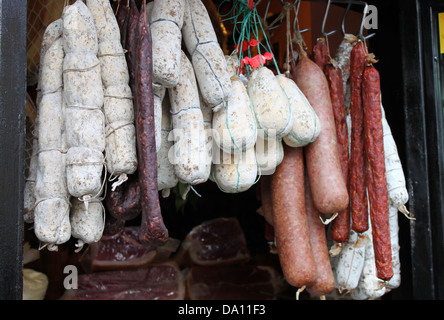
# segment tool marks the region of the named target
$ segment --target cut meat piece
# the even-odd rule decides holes
[[[225,265],[234,264],[244,262],[250,260],[250,254],[246,242],[245,236],[237,218],[217,218],[211,220],[205,221],[199,225],[195,226],[187,235],[182,243],[181,247],[177,256],[178,263],[182,266],[187,266],[198,265],[202,266]]]
[[[208,267],[196,266],[191,268],[188,273],[186,278],[187,290],[187,298],[191,300],[275,300],[279,290],[279,279],[276,272],[273,268],[266,266],[260,266],[244,265],[242,266],[216,266]]]
[[[89,272],[135,268],[146,266],[155,260],[158,262],[161,256],[163,261],[178,247],[177,240],[173,239],[169,240],[166,245],[161,247],[149,246],[142,244],[139,240],[139,231],[140,227],[136,226],[125,227],[121,232],[111,236],[102,236],[101,240],[90,245],[89,251],[82,259],[82,266]],[[167,256],[164,251],[168,252]]]
[[[67,290],[61,299],[64,300],[183,300],[185,297],[185,283],[181,272],[175,263],[169,262],[132,270],[106,271],[79,275],[78,280],[78,288]]]

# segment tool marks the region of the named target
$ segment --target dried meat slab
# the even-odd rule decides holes
[[[102,236],[101,240],[90,245],[89,251],[82,259],[82,266],[89,272],[111,270],[130,269],[139,268],[148,265],[154,261],[158,262],[166,260],[172,252],[176,251],[178,244],[178,240],[170,239],[165,246],[159,247],[143,245],[139,240],[139,231],[140,227],[136,226],[130,226],[125,228],[120,232],[111,236]]]
[[[227,265],[243,263],[251,259],[244,234],[239,222],[236,218],[217,218],[206,221],[194,227],[187,235],[183,241],[180,249],[176,257],[178,263],[182,266],[191,266],[195,265],[204,266]]]
[[[137,269],[96,272],[89,274],[83,274],[78,277],[78,288],[67,290],[61,299],[66,300],[183,300],[185,297],[185,285],[182,273],[176,264],[172,262],[167,262]]]
[[[186,280],[187,286],[187,298],[191,300],[274,300],[279,292],[280,286],[280,279],[274,269],[268,266],[239,265],[235,266],[220,266],[204,267],[200,266],[192,267],[187,274]]]

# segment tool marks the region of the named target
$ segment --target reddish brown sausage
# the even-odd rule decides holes
[[[365,68],[363,76],[362,91],[364,111],[365,145],[368,164],[368,176],[370,181],[368,181],[370,212],[370,219],[372,228],[373,244],[375,255],[375,263],[378,278],[386,281],[390,279],[393,275],[389,220],[389,203],[386,176],[384,152],[382,120],[382,116],[380,94],[380,80],[379,73],[372,64]]]
[[[116,19],[119,27],[121,39],[121,43],[123,48],[126,48],[127,40],[128,28],[128,24],[130,11],[129,6],[125,5],[122,4],[120,0],[119,0],[117,13],[116,14]]]
[[[129,175],[129,180],[124,184],[120,186],[113,192],[110,187],[105,198],[105,206],[107,210],[114,218],[122,220],[131,220],[135,218],[139,215],[141,211],[140,200],[140,188],[138,179],[137,175]]]
[[[313,50],[313,61],[324,71],[325,67],[329,61],[329,57],[327,44],[325,38],[318,38],[317,43],[314,45]]]
[[[135,89],[135,62],[137,46],[138,32],[137,33],[138,28],[139,12],[135,0],[131,0],[130,5],[130,11],[127,26],[128,27],[127,34],[126,48],[127,52],[126,56],[130,80],[130,86],[134,95]]]
[[[342,171],[347,190],[349,190],[349,151],[348,130],[346,121],[344,93],[341,69],[333,65],[334,62],[327,64],[324,70],[329,84],[330,94],[332,105],[335,122],[336,133],[338,145],[338,149]],[[349,205],[345,210],[338,212],[338,216],[332,221],[332,239],[339,243],[345,242],[349,239],[350,229],[350,218]]]
[[[308,179],[305,179],[305,201],[307,220],[310,238],[310,242],[316,266],[317,276],[316,280],[314,283],[307,287],[307,291],[312,295],[317,296],[323,296],[334,290],[335,286],[335,280],[331,266],[330,261],[327,244],[326,233],[325,226],[320,219],[320,213],[316,208],[313,202],[313,200]]]
[[[284,145],[284,156],[283,160],[272,176],[271,183],[271,192],[272,198],[274,230],[277,250],[282,270],[285,278],[290,285],[297,287],[309,285],[316,280],[316,268],[310,242],[305,208],[304,189],[304,166],[303,153],[301,148],[292,148]]]
[[[351,51],[350,62],[350,88],[351,92],[350,113],[352,125],[351,130],[350,161],[350,205],[352,224],[351,228],[355,231],[359,233],[365,232],[368,228],[368,212],[365,177],[365,160],[364,137],[364,116],[362,102],[362,76],[366,61],[366,54],[362,42],[358,42]]]
[[[326,214],[332,214],[343,210],[348,206],[349,198],[345,182],[343,178],[342,170],[339,157],[334,119],[328,85],[325,75],[321,69],[314,62],[309,59],[304,51],[300,49],[300,58],[298,63],[293,70],[294,79],[299,88],[305,95],[320,119],[321,127],[321,131],[317,139],[313,142],[307,145],[304,149],[306,160],[307,169],[315,205],[320,212]]]
[[[143,8],[141,12],[139,20],[140,32],[138,38],[136,61],[136,81],[135,83],[137,104],[137,112],[135,121],[137,133],[137,146],[139,167],[138,168],[142,213],[141,227],[139,237],[142,243],[153,245],[157,245],[165,243],[168,239],[168,230],[164,224],[160,209],[157,180],[157,159],[155,135],[154,112],[154,101],[152,85],[152,42],[149,24],[146,18],[146,2],[143,2]]]

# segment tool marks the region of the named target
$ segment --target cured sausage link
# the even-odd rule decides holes
[[[139,25],[140,29],[136,54],[136,86],[137,112],[136,117],[137,139],[137,145],[139,166],[138,170],[141,196],[142,216],[141,227],[139,236],[142,243],[156,245],[166,242],[168,238],[168,231],[163,221],[160,208],[157,184],[157,161],[154,118],[154,98],[152,86],[152,45],[150,29],[146,17],[146,4],[144,1],[139,20]]]
[[[347,190],[349,190],[349,150],[348,131],[345,112],[345,105],[343,84],[342,77],[342,72],[340,68],[336,67],[332,64],[328,64],[324,69],[329,85],[335,124],[339,155],[343,175]],[[338,212],[338,216],[332,221],[332,239],[337,242],[340,243],[346,242],[349,238],[350,232],[350,208],[348,205],[345,210]]]
[[[370,207],[370,221],[372,229],[373,244],[375,256],[375,261],[377,277],[383,280],[389,280],[393,275],[391,247],[389,217],[389,203],[385,165],[383,135],[379,73],[372,64],[365,68],[363,75],[362,92],[364,111],[364,125],[365,146],[368,164],[367,170],[367,177],[371,180],[367,182]]]
[[[351,130],[350,165],[350,206],[352,222],[351,228],[355,231],[359,233],[365,232],[368,228],[368,212],[365,175],[365,160],[364,137],[364,117],[361,92],[362,84],[362,76],[366,61],[366,54],[362,42],[358,42],[352,50],[350,58],[350,85],[351,95],[350,112],[352,125]]]
[[[315,263],[310,243],[305,207],[304,182],[304,167],[303,152],[301,148],[295,148],[284,146],[284,151],[285,155],[283,161],[277,168],[271,179],[271,188],[273,220],[277,251],[284,276],[289,284],[296,287],[301,287],[309,285],[315,281],[317,276]]]
[[[329,257],[326,234],[325,226],[320,218],[321,213],[316,208],[313,202],[313,200],[308,179],[306,175],[305,184],[305,203],[307,220],[311,247],[316,265],[317,277],[314,283],[307,287],[307,291],[312,295],[317,296],[323,296],[333,291],[335,287],[335,280]]]
[[[321,121],[321,131],[317,139],[313,142],[304,147],[307,169],[315,205],[320,212],[324,214],[332,214],[343,210],[349,205],[349,197],[342,172],[338,151],[335,125],[328,85],[324,72],[314,62],[309,59],[304,51],[300,48],[300,53],[299,62],[293,70],[294,80],[301,90],[305,95]]]

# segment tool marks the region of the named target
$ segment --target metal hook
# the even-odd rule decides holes
[[[281,26],[281,24],[278,24],[270,27],[266,27],[266,21],[268,14],[270,4],[272,0],[268,0],[265,11],[263,19],[263,23],[264,29],[265,31],[269,31],[277,28]],[[282,0],[281,1],[282,3]]]
[[[298,32],[301,34],[310,30],[310,28],[307,28],[302,30],[298,30],[297,21],[298,23],[298,16],[301,2],[303,1],[301,0],[296,0],[295,3],[298,2],[298,4],[297,4],[294,18],[293,23],[293,30],[295,33]]]
[[[329,36],[335,33],[337,31],[335,30],[331,31],[327,33],[325,31],[325,26],[329,10],[331,4],[331,0],[328,0],[327,3],[326,9],[325,10],[323,19],[321,29],[321,34],[322,34],[324,38]]]
[[[363,35],[363,30],[365,18],[367,14],[368,8],[368,4],[364,1],[357,1],[349,0],[348,3],[346,10],[345,10],[341,25],[341,30],[343,35],[347,34],[346,33],[345,28],[345,24],[346,18],[348,14],[352,4],[355,4],[364,5],[364,8],[359,31],[357,35],[358,39],[363,40],[369,39],[375,35],[375,33],[369,34],[366,36]]]
[[[343,36],[345,36],[346,33],[345,28],[345,24],[346,18],[351,7],[352,3],[350,2],[349,2],[343,16],[341,24],[341,31]]]
[[[360,28],[359,32],[357,36],[359,39],[364,40],[368,39],[375,35],[375,33],[371,34],[370,34],[366,36],[363,35],[363,31],[365,19],[368,12],[368,6],[367,2],[363,2],[364,4],[364,8],[361,21]]]

